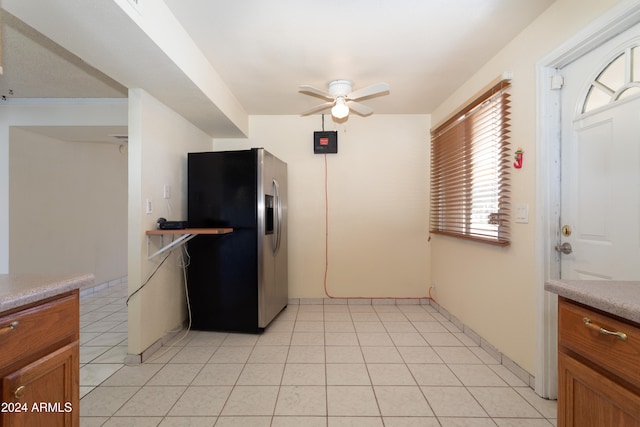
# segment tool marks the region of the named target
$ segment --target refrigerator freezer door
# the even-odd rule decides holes
[[[258,157],[258,199],[259,203],[258,216],[258,258],[259,262],[258,271],[259,280],[258,293],[258,311],[259,327],[264,328],[288,304],[287,237],[287,169],[286,164],[264,150],[259,150]]]

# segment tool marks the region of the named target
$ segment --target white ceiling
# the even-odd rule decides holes
[[[127,89],[115,81],[89,65],[71,53],[12,15],[0,9],[0,19],[2,35],[2,60],[4,73],[0,77],[0,95],[9,98],[110,98],[127,96]]]
[[[554,0],[327,0],[322,1],[302,0],[165,0],[166,4],[249,115],[298,114],[323,101],[297,92],[298,85],[306,83],[323,89],[333,79],[350,79],[355,90],[381,81],[391,84],[389,94],[363,101],[380,114],[428,114],[549,6]],[[199,90],[112,0],[0,0],[0,5],[13,15],[4,14],[2,24],[4,76],[0,76],[0,97],[126,97],[126,87],[142,87],[214,136],[237,134],[237,130],[211,100]],[[142,8],[153,8],[155,0],[137,0]]]

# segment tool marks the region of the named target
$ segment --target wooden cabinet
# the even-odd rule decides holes
[[[0,315],[0,401],[0,427],[43,426],[79,426],[79,296],[77,290],[45,301]]]
[[[558,427],[640,427],[640,325],[573,302],[560,296],[559,301],[559,351],[558,360],[559,376],[558,399]]]

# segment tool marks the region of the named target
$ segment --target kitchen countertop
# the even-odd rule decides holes
[[[88,286],[94,283],[94,276],[91,274],[29,274],[7,275],[0,275],[0,313],[64,293],[70,291]]]
[[[545,290],[559,295],[569,299],[603,311],[635,322],[640,324],[640,281],[631,281],[565,280],[550,280],[545,283]]]

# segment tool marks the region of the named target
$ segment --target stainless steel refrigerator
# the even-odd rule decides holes
[[[188,243],[190,259],[187,269],[187,283],[193,328],[201,330],[217,330],[247,332],[260,332],[287,306],[288,299],[287,244],[287,164],[260,147],[248,150],[194,153],[188,153],[188,228],[233,227],[233,233],[222,235],[199,235]]]

